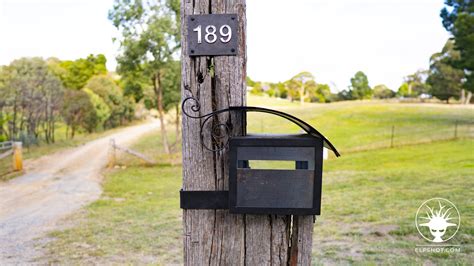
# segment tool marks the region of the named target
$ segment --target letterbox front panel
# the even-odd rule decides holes
[[[280,208],[312,208],[313,204],[314,171],[302,170],[261,170],[237,169],[237,207]]]
[[[286,136],[255,136],[235,137],[230,140],[229,193],[229,209],[231,213],[298,215],[320,215],[321,188],[322,178],[322,159],[323,145],[322,140],[308,135],[288,135]]]

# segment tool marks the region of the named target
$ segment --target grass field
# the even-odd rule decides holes
[[[450,139],[454,138],[456,130],[457,138],[474,137],[474,108],[468,108],[457,105],[407,104],[366,101],[343,102],[331,104],[308,104],[300,108],[299,104],[273,98],[255,97],[250,97],[247,105],[266,106],[287,112],[309,123],[330,139],[341,152],[348,152],[389,147],[391,143],[392,125],[394,129],[394,146],[427,142],[435,140]],[[249,132],[295,133],[302,131],[297,126],[281,118],[267,114],[255,113],[250,113],[248,120]]]
[[[328,137],[343,153],[342,158],[331,158],[325,162],[323,185],[322,214],[316,221],[313,246],[314,264],[366,264],[370,262],[378,264],[470,264],[474,259],[474,152],[473,129],[474,109],[441,106],[367,102],[363,103],[309,104],[302,109],[296,104],[283,101],[250,97],[249,104],[281,109],[308,121]],[[118,162],[127,166],[107,172],[102,198],[67,220],[75,221],[67,229],[52,233],[53,240],[46,246],[47,254],[46,258],[50,263],[75,264],[101,263],[154,264],[178,264],[182,262],[181,217],[178,192],[181,186],[181,167],[168,164],[161,156],[161,145],[158,131],[154,132],[135,144],[134,148],[157,158],[162,162],[159,166],[148,167],[129,157],[124,157]],[[449,244],[460,244],[460,253],[415,253],[415,246],[428,243],[419,236],[414,224],[415,211],[423,201],[435,197],[446,197],[456,204],[462,216],[461,229]],[[249,129],[253,132],[298,132],[297,128],[266,115],[255,114],[249,117]],[[387,132],[393,125],[407,129],[421,129],[434,132],[431,139],[417,140],[421,133],[399,138],[395,149],[372,143],[386,142]],[[465,126],[465,133],[455,140],[451,134],[443,133],[444,127],[449,133],[456,122]]]

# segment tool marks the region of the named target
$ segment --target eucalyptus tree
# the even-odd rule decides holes
[[[99,96],[104,101],[108,108],[109,114],[103,122],[102,120],[104,128],[112,128],[123,124],[125,120],[130,120],[131,116],[134,112],[134,106],[130,104],[129,96],[124,96],[122,90],[117,83],[113,78],[107,75],[98,75],[93,77],[86,83],[85,88],[90,90]]]
[[[85,129],[89,132],[91,132],[96,128],[98,124],[100,119],[96,112],[96,108],[87,92],[83,90],[67,90],[64,97],[64,103],[61,110],[62,116],[67,126],[66,133],[66,137],[73,139],[77,131],[81,128]]]
[[[447,102],[448,104],[450,98],[455,97],[459,97],[463,86],[463,82],[465,78],[464,71],[453,67],[450,62],[460,60],[460,52],[454,49],[454,40],[448,40],[441,52],[433,54],[430,59],[430,73],[426,83],[431,84],[431,94],[439,99]]]
[[[293,99],[295,97],[299,98],[301,106],[310,96],[310,91],[311,89],[316,87],[317,85],[314,76],[309,72],[301,72],[296,75],[286,82],[290,96],[291,94]]]
[[[157,109],[159,114],[163,145],[166,152],[170,154],[170,147],[167,136],[165,118],[166,106],[173,105],[178,106],[179,100],[165,95],[171,91],[179,91],[179,86],[173,85],[179,81],[179,75],[175,75],[176,81],[170,85],[163,81],[169,76],[169,70],[174,68],[179,55],[180,43],[180,2],[176,0],[133,1],[129,0],[115,0],[113,7],[109,12],[109,18],[113,24],[121,33],[121,37],[119,38],[121,53],[117,58],[118,66],[118,72],[128,83],[135,79],[148,81],[144,84],[134,83],[134,89],[140,91],[139,87],[150,86],[153,90]],[[172,101],[172,103],[165,102],[168,100]]]
[[[373,89],[373,97],[377,99],[387,99],[392,98],[395,96],[395,92],[390,89],[385,85],[383,84],[378,84],[380,85],[376,85]]]
[[[367,77],[362,71],[358,71],[350,81],[351,82],[350,91],[349,90],[352,99],[367,99],[371,98],[373,92],[369,85],[369,82]]]
[[[76,60],[68,60],[62,61],[56,58],[48,58],[48,64],[53,73],[57,75],[62,81],[65,87],[69,89],[81,90],[85,86],[89,79],[96,75],[101,75],[107,73],[106,64],[106,57],[102,54],[94,55],[90,54],[87,58],[80,58]]]
[[[2,116],[8,117],[8,134],[11,139],[26,138],[25,141],[36,141],[43,131],[46,142],[54,142],[54,138],[55,124],[58,118],[61,102],[62,104],[63,88],[62,82],[53,74],[44,60],[40,58],[23,58],[15,60],[9,65],[3,68],[1,75],[0,89],[2,110]]]
[[[417,70],[416,72],[405,77],[404,80],[408,87],[407,86],[408,90],[407,96],[410,97],[417,97],[421,95],[421,94],[425,94],[430,92],[430,86],[426,82],[429,72],[428,70]]]
[[[470,98],[474,92],[474,1],[470,0],[445,0],[445,6],[441,12],[442,22],[445,29],[451,33],[453,37],[455,46],[454,48],[459,51],[460,57],[456,60],[451,61],[450,64],[456,68],[463,70],[466,78],[466,80],[463,86],[469,93],[466,103],[468,103]]]

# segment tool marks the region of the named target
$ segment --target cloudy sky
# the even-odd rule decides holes
[[[441,24],[439,13],[443,5],[443,0],[281,0],[247,0],[248,54],[248,74],[252,79],[277,82],[286,80],[301,71],[310,71],[315,75],[318,82],[330,84],[333,90],[341,90],[346,88],[355,72],[362,70],[368,75],[371,86],[383,83],[396,91],[405,76],[419,69],[427,68],[430,55],[440,50],[449,36]],[[114,58],[119,47],[111,41],[118,34],[107,18],[107,14],[114,0],[0,0],[0,65],[7,64],[14,59],[25,56],[57,57],[61,59],[74,59],[92,54],[103,53],[108,57],[108,69],[114,70],[116,65]]]

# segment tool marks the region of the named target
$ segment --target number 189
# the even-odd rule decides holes
[[[218,37],[216,33],[216,26],[212,25],[209,25],[205,27],[205,32],[204,39],[206,42],[211,44],[215,42],[218,38]],[[219,39],[222,43],[226,43],[230,41],[232,37],[232,31],[230,26],[228,25],[222,25],[219,29],[219,33],[220,37]],[[193,32],[197,32],[198,38],[198,44],[202,44],[202,27],[203,26],[199,25],[197,27],[193,29]]]

